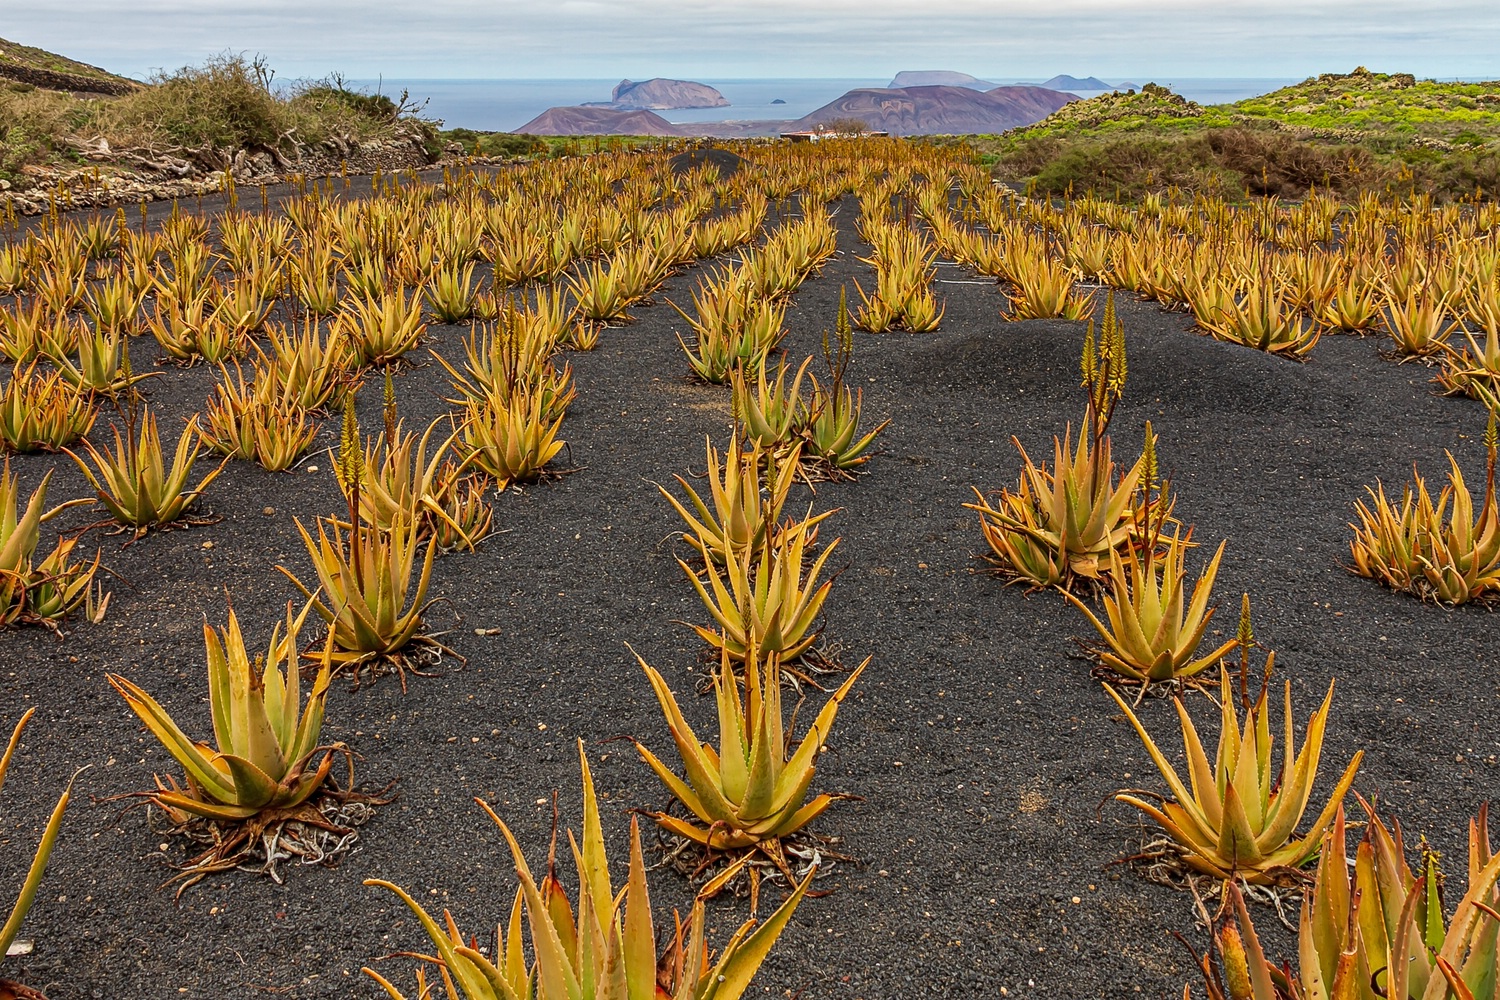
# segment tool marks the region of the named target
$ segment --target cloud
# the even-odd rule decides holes
[[[135,75],[195,62],[224,49],[265,53],[283,76],[316,76],[335,69],[355,77],[609,78],[663,74],[715,78],[752,77],[884,76],[905,68],[954,68],[997,78],[1041,77],[1062,71],[1120,76],[1297,76],[1364,65],[1443,76],[1500,75],[1500,7],[1491,0],[1415,5],[1394,0],[1220,0],[1216,4],[1183,0],[1050,0],[1045,4],[1015,0],[417,0],[140,0],[124,6],[115,0],[67,0],[67,16],[58,15],[59,0],[7,0],[6,35]]]

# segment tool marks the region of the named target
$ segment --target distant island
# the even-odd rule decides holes
[[[701,83],[663,78],[655,78],[639,82],[623,80],[613,90],[610,102],[589,102],[583,106],[621,111],[644,110],[649,111],[724,107],[731,103],[715,88]]]
[[[1040,121],[1076,99],[1071,95],[1035,86],[1005,86],[982,91],[962,86],[916,86],[912,87],[855,89],[794,123],[788,131],[806,130],[839,118],[858,118],[871,128],[895,135],[995,133]]]
[[[673,124],[651,111],[600,106],[553,107],[514,131],[523,135],[599,135],[622,134],[665,136],[762,136],[811,131],[839,119],[859,118],[871,130],[898,136],[941,134],[996,133],[1039,121],[1078,98],[1071,95],[1033,86],[999,87],[984,91],[961,86],[918,86],[902,88],[863,88],[852,90],[800,119],[790,120],[701,122]]]
[[[1060,74],[1040,84],[1043,88],[1066,91],[1082,90],[1087,91],[1109,91],[1117,88],[1093,76],[1081,79],[1065,74]]]
[[[995,88],[998,84],[976,78],[965,73],[942,70],[931,70],[927,71],[899,71],[889,85],[889,89],[900,89],[922,86],[950,86],[985,91]]]

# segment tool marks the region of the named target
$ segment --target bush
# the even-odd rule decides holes
[[[548,152],[547,143],[538,137],[525,134],[499,133],[492,133],[480,137],[477,146],[480,155],[512,158]]]
[[[322,81],[307,85],[301,89],[292,102],[320,110],[336,109],[350,112],[359,117],[375,122],[388,123],[397,120],[403,112],[403,105],[383,94],[371,94],[350,90],[345,86],[341,77],[334,75]]]
[[[546,155],[550,149],[549,144],[541,137],[527,134],[499,132],[486,132],[460,127],[440,131],[437,136],[442,145],[460,143],[468,154],[491,157],[515,158],[539,154]]]
[[[98,128],[115,145],[163,143],[192,147],[210,146],[221,149],[284,147],[290,144],[316,144],[334,137],[358,141],[388,135],[398,122],[416,122],[421,107],[409,104],[404,92],[399,100],[349,89],[338,75],[288,89],[272,88],[273,74],[262,57],[249,58],[228,52],[212,58],[203,65],[154,76],[149,87],[113,101],[85,103],[97,106]]]
[[[271,74],[260,57],[249,61],[244,56],[226,53],[212,58],[200,67],[185,67],[169,74],[158,74],[151,79],[151,86],[112,103],[109,116],[117,126],[145,142],[166,140],[178,145],[235,148],[279,145],[293,124],[288,106],[270,90]]]
[[[1500,151],[1486,147],[1463,147],[1452,151],[1414,146],[1393,137],[1378,137],[1356,144],[1331,144],[1255,128],[1230,127],[1205,130],[1185,136],[1118,136],[1107,139],[1067,140],[1049,136],[1020,137],[998,148],[995,172],[1002,179],[1028,183],[1041,194],[1096,193],[1130,199],[1171,187],[1207,192],[1216,190],[1232,198],[1249,194],[1300,198],[1314,188],[1351,199],[1366,190],[1386,195],[1415,189],[1431,191],[1440,201],[1471,197],[1478,191],[1492,198],[1500,189]]]

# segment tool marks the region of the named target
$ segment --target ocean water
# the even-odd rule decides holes
[[[396,97],[405,89],[415,101],[427,100],[426,115],[444,120],[447,126],[487,131],[514,131],[550,107],[607,101],[618,80],[593,79],[517,80],[495,79],[348,80],[350,86]],[[657,113],[674,123],[738,120],[788,120],[802,117],[854,88],[885,87],[891,78],[872,78],[699,80],[721,91],[731,105],[723,108],[674,110]],[[1131,83],[1157,82],[1200,104],[1229,103],[1268,92],[1299,80],[1263,78],[1157,78],[1141,75],[1128,78]],[[1093,97],[1097,92],[1078,92],[1078,97]],[[1004,82],[1005,77],[988,76],[983,78]]]

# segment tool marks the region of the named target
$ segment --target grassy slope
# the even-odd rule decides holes
[[[111,73],[101,68],[77,61],[43,49],[24,45],[0,37],[0,72],[9,67],[41,70],[54,73],[59,73],[132,86],[136,81]]]
[[[1299,84],[1228,106],[1233,114],[1278,121],[1290,126],[1317,129],[1351,128],[1378,134],[1427,137],[1476,143],[1500,137],[1500,81],[1477,83],[1445,83],[1429,80],[1417,81],[1407,74],[1374,74],[1358,71],[1348,75],[1325,74]]]
[[[1413,183],[1449,197],[1472,193],[1477,187],[1493,191],[1500,176],[1500,82],[1472,84],[1418,81],[1408,74],[1375,74],[1361,68],[1350,74],[1326,74],[1274,92],[1227,105],[1201,106],[1151,84],[1134,93],[1114,93],[1071,104],[1037,124],[996,136],[967,139],[1004,179],[1038,183],[1042,189],[1059,193],[1070,186],[1131,195],[1172,183],[1196,188],[1212,182],[1230,190],[1296,195],[1314,184],[1346,191]]]
[[[1112,93],[1072,104],[1033,126],[1009,134],[1015,138],[1043,136],[1064,139],[1102,139],[1130,133],[1174,135],[1232,126],[1304,129],[1316,132],[1356,130],[1380,138],[1419,137],[1473,143],[1500,138],[1500,81],[1474,84],[1416,81],[1407,74],[1377,74],[1357,69],[1353,74],[1326,74],[1267,94],[1225,105],[1201,106],[1150,84],[1139,93]]]

